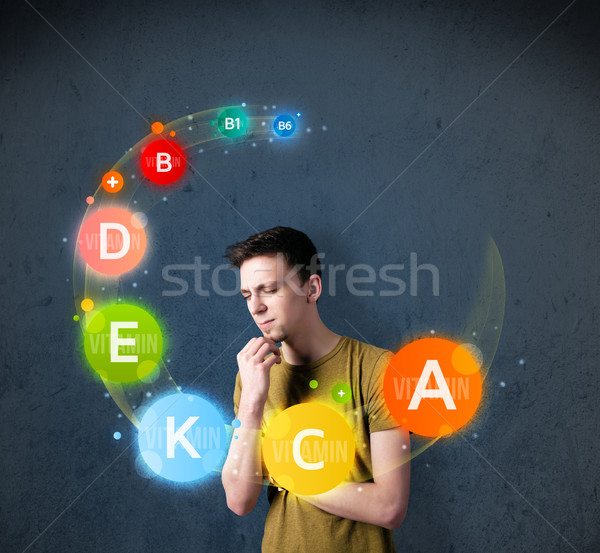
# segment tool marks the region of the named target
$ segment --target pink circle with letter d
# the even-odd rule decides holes
[[[86,219],[81,228],[78,241],[82,257],[89,266],[102,274],[113,275],[121,274],[131,270],[139,263],[145,253],[146,245],[146,237],[143,225],[134,215],[125,209],[117,208],[106,208],[96,212]]]

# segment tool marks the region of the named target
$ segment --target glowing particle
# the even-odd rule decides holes
[[[362,492],[362,487],[359,486],[358,488],[358,492]]]
[[[475,331],[471,334],[474,336],[478,335],[477,334]]]
[[[214,126],[215,125],[215,121],[213,120],[211,120],[210,123],[211,126]]]
[[[79,322],[79,317],[78,315],[74,315],[73,318],[73,320],[77,322],[78,320]]]
[[[238,474],[238,470],[237,469],[233,469],[233,474],[236,475]]]
[[[153,394],[149,391],[147,392],[146,393],[146,397],[151,397],[152,395]]]
[[[69,240],[65,237],[63,237],[62,240],[63,243],[65,243]]]
[[[148,274],[148,270],[144,270],[144,274],[147,275]]]
[[[193,120],[193,116],[192,115],[188,115],[188,120]]]
[[[188,129],[190,131],[192,131],[192,126],[189,126]]]
[[[302,112],[297,112],[296,115],[296,117],[300,118],[302,114],[300,113]]]
[[[323,125],[322,128],[323,131],[327,131],[328,130],[326,125]]]
[[[238,419],[234,419],[231,424],[233,428],[239,428],[241,425],[241,421]]]
[[[307,127],[306,130],[307,133],[310,133],[311,132],[311,128],[309,127]]]
[[[408,449],[407,448],[407,447],[404,443],[402,446],[403,451],[404,450]]]
[[[262,126],[266,126],[266,122],[264,121],[262,121],[261,124]]]
[[[247,106],[246,102],[244,102],[240,105],[242,105],[242,107],[246,107]]]
[[[163,202],[167,202],[167,197],[165,196],[162,198]]]
[[[433,334],[431,335],[435,334],[435,330],[431,329],[430,332],[430,334]]]
[[[122,418],[123,414],[122,416],[122,413],[118,413],[117,416],[118,418]]]
[[[238,439],[238,436],[234,436],[234,439]]]
[[[224,150],[224,154],[227,155],[228,154],[228,150]]]
[[[177,134],[176,133],[173,129],[172,131],[169,132],[171,133],[169,133],[171,137],[173,137]]]
[[[520,365],[524,365],[525,364],[525,360],[524,359],[520,359],[519,362]]]
[[[256,147],[256,143],[254,141],[252,144],[252,147]]]
[[[201,147],[199,150],[199,153],[203,153],[204,151],[203,147],[202,149]]]
[[[269,142],[272,143],[273,142],[273,138],[269,138]]]
[[[154,122],[151,127],[152,131],[154,134],[158,134],[162,133],[164,129],[164,125],[160,122]]]
[[[479,437],[477,433],[473,433],[472,437],[475,439],[477,439]]]
[[[81,307],[83,311],[88,312],[92,310],[94,306],[94,301],[88,298],[85,298],[81,303]]]
[[[318,386],[318,381],[313,379],[309,382],[309,386],[313,389],[316,389]]]
[[[267,105],[263,106],[263,110],[267,110],[269,108],[266,106]]]
[[[94,203],[94,198],[92,196],[88,196],[86,199],[87,204],[91,205],[92,204]]]
[[[117,431],[117,432],[114,433],[113,436],[115,440],[120,440],[121,438],[121,433]]]
[[[428,463],[427,462],[425,466],[428,468],[430,468],[431,465]]]
[[[505,386],[506,388],[506,382],[502,381],[500,383],[500,387],[504,388]]]
[[[132,285],[132,287],[136,288],[138,285],[136,282],[133,282]]]
[[[106,398],[110,397],[110,395],[107,391],[105,394],[104,392],[104,397]]]

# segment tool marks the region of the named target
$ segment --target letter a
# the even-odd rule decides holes
[[[445,380],[439,364],[437,360],[428,360],[425,365],[412,398],[408,407],[409,411],[418,409],[420,402],[422,398],[443,398],[447,410],[456,410],[456,407],[447,384]],[[427,384],[432,373],[433,373],[438,389],[428,389]]]

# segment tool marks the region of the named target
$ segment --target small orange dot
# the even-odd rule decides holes
[[[172,137],[176,135],[175,131],[170,131],[170,136],[172,136]]]
[[[94,203],[94,198],[92,196],[88,196],[86,199],[87,204],[91,205],[92,204]]]
[[[156,134],[160,134],[164,129],[164,127],[162,123],[160,122],[154,122],[151,127],[153,132]]]
[[[94,306],[94,302],[91,299],[87,298],[83,300],[82,299],[81,306],[82,310],[86,312],[88,312],[92,310]]]

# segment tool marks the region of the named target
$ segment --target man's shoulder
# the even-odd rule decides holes
[[[388,358],[394,354],[390,350],[373,345],[350,337],[346,337],[346,346],[348,353],[366,359],[372,359],[376,361],[383,356]]]

